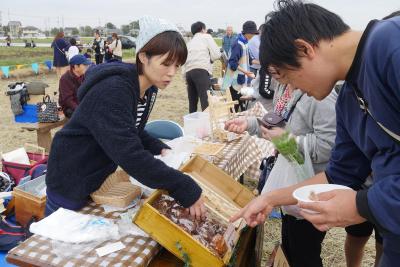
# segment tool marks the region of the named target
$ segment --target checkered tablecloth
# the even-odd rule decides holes
[[[244,174],[247,169],[262,157],[262,154],[256,143],[252,137],[246,134],[241,137],[235,140],[228,142],[220,154],[213,159],[213,163],[218,167],[223,170],[230,175],[235,179],[238,180],[241,175]]]
[[[256,157],[254,161],[246,170],[244,174],[248,177],[252,179],[259,179],[260,173],[260,169],[259,169],[262,159],[269,156],[273,154],[274,148],[273,144],[269,141],[262,138],[258,138],[257,136],[252,136],[250,143],[254,144],[261,153]],[[236,114],[239,116],[251,116],[262,117],[268,112],[259,101],[254,106],[254,107],[246,111]]]
[[[148,265],[154,256],[158,253],[161,248],[159,244],[150,238],[132,235],[127,235],[119,240],[125,245],[125,248],[116,252],[100,257],[96,253],[95,249],[111,243],[117,242],[117,240],[107,241],[100,244],[93,248],[84,249],[72,257],[65,258],[57,256],[52,240],[38,235],[34,235],[20,245],[9,251],[9,254],[13,254],[23,261],[33,262],[39,266],[74,266],[78,267],[95,266],[131,266],[135,267]],[[116,212],[105,214],[102,208],[98,205],[92,203],[81,210],[82,213],[105,217],[116,220],[121,212]]]

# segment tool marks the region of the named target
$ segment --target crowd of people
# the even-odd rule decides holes
[[[231,94],[233,100],[238,100],[235,110],[245,111],[247,99],[240,92],[245,87],[253,87],[254,91],[252,98],[263,103],[266,109],[284,123],[278,127],[265,127],[254,117],[241,117],[225,122],[225,129],[237,133],[247,132],[269,141],[290,132],[302,154],[310,159],[314,175],[299,181],[297,177],[278,187],[280,170],[290,168],[290,164],[277,154],[258,196],[233,217],[232,222],[242,217],[250,227],[263,223],[273,208],[280,208],[282,213],[282,246],[291,266],[322,266],[321,245],[327,231],[333,227],[345,227],[347,234],[345,247],[347,266],[360,266],[366,242],[375,228],[376,248],[376,266],[396,266],[400,256],[400,211],[400,131],[400,18],[398,11],[381,20],[372,20],[363,32],[353,30],[336,14],[318,5],[291,0],[277,0],[277,10],[267,13],[264,24],[258,26],[251,20],[245,22],[237,35],[229,25],[222,40],[222,49],[218,46],[203,22],[197,21],[191,25],[192,38],[187,44],[174,24],[157,18],[145,17],[139,20],[140,30],[136,46],[136,64],[123,63],[121,42],[115,33],[109,44],[96,30],[92,47],[82,56],[73,39],[68,43],[61,32],[53,39],[54,65],[60,78],[60,104],[69,121],[54,137],[48,164],[46,215],[50,214],[60,207],[76,210],[85,205],[89,197],[118,166],[147,186],[166,190],[198,219],[206,215],[200,187],[188,176],[167,166],[152,156],[165,154],[170,148],[162,142],[148,135],[144,129],[158,92],[167,88],[181,66],[187,86],[189,112],[197,112],[199,100],[202,112],[208,107],[207,92],[210,88],[214,62],[220,59],[223,66],[223,81],[221,90]],[[297,203],[292,194],[297,188],[306,185],[328,183],[346,185],[353,190],[336,190],[317,195],[321,201],[313,203]],[[92,51],[96,66],[90,66]],[[303,209],[313,210],[317,213],[307,213]]]

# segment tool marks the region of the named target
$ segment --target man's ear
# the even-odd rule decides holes
[[[297,55],[300,57],[307,57],[311,59],[313,59],[315,56],[315,46],[302,39],[296,39],[294,42],[297,49]]]
[[[149,60],[145,52],[140,52],[138,56],[139,59],[142,64],[146,65],[148,64],[148,60]]]

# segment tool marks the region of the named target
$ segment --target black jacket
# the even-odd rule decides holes
[[[68,208],[72,205],[61,203],[60,199],[75,203],[84,203],[90,194],[98,189],[107,177],[119,166],[136,179],[149,187],[164,189],[185,207],[189,207],[197,201],[201,194],[201,188],[188,176],[168,166],[152,156],[160,154],[162,148],[169,148],[165,144],[147,134],[144,128],[155,99],[157,90],[154,86],[146,91],[148,103],[140,124],[137,129],[135,126],[139,91],[138,77],[135,65],[117,62],[95,66],[87,71],[84,82],[78,91],[79,104],[72,117],[68,122],[54,137],[49,157],[46,181],[48,194],[56,204]]]

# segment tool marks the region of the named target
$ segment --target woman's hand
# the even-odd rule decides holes
[[[236,118],[225,122],[225,130],[239,134],[240,134],[247,130],[248,126],[247,119],[243,117],[239,117],[241,118]]]
[[[163,157],[167,155],[169,152],[170,154],[171,149],[164,149],[166,148],[162,149],[160,154],[162,155],[160,156],[164,156]]]
[[[266,140],[270,140],[273,138],[280,137],[286,131],[282,128],[278,127],[273,127],[270,129],[267,128],[263,126],[260,126],[261,132],[262,137],[266,139]]]
[[[201,220],[205,218],[206,212],[206,208],[205,206],[203,197],[201,196],[192,206],[188,208],[189,213],[191,216],[193,218],[197,220]]]

